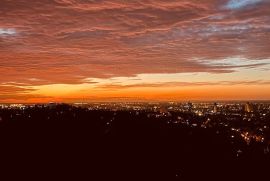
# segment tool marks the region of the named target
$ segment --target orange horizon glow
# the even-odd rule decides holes
[[[253,85],[251,86],[237,86],[233,88],[230,86],[216,86],[193,87],[182,88],[176,87],[170,90],[163,88],[139,88],[132,88],[127,90],[115,91],[110,91],[108,90],[94,94],[88,93],[88,94],[84,93],[78,94],[59,96],[48,98],[30,98],[25,101],[23,100],[19,101],[15,99],[13,101],[12,99],[7,102],[1,102],[4,103],[41,103],[56,102],[63,103],[86,102],[142,102],[149,101],[147,102],[158,101],[226,101],[235,100],[239,101],[244,100],[251,100],[255,101],[258,100],[270,100],[265,98],[269,96],[270,85],[262,86]],[[235,93],[235,91],[241,91],[241,95]],[[89,94],[93,96],[89,96]],[[260,94],[260,96],[257,95]]]

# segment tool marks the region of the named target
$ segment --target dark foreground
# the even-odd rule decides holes
[[[206,180],[224,180],[239,180],[250,179],[259,180],[268,176],[270,168],[269,154],[263,152],[265,145],[257,143],[247,144],[239,138],[232,141],[226,131],[221,128],[209,127],[210,128],[192,127],[181,124],[168,124],[173,117],[150,117],[148,112],[122,111],[92,111],[64,106],[52,108],[30,108],[23,111],[19,110],[1,110],[2,119],[0,125],[0,134],[1,176],[19,177],[21,181],[25,178],[39,180],[127,180]],[[181,115],[188,118],[190,115]]]

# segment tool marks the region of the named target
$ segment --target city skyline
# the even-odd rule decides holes
[[[185,0],[181,1],[143,0],[124,1],[120,0],[97,1],[71,0],[26,1],[2,0],[0,9],[0,103],[80,102],[103,101],[161,101],[252,100],[270,100],[270,2],[266,0]]]

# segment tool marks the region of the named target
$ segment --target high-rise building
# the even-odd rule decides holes
[[[252,104],[248,102],[247,102],[244,107],[244,111],[248,113],[254,112],[254,108]]]
[[[217,103],[214,103],[213,112],[213,113],[217,113],[218,112]]]

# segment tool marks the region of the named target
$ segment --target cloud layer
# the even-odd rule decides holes
[[[131,77],[138,74],[202,72],[219,73],[227,73],[238,71],[242,68],[252,69],[257,68],[263,68],[266,64],[260,61],[270,58],[270,2],[266,0],[166,0],[133,0],[127,1],[117,0],[2,0],[0,8],[0,84],[11,82],[27,85],[66,84],[80,84],[87,78]],[[225,60],[232,57],[240,57],[246,60],[245,64],[240,65],[231,63],[220,64],[219,60]]]

